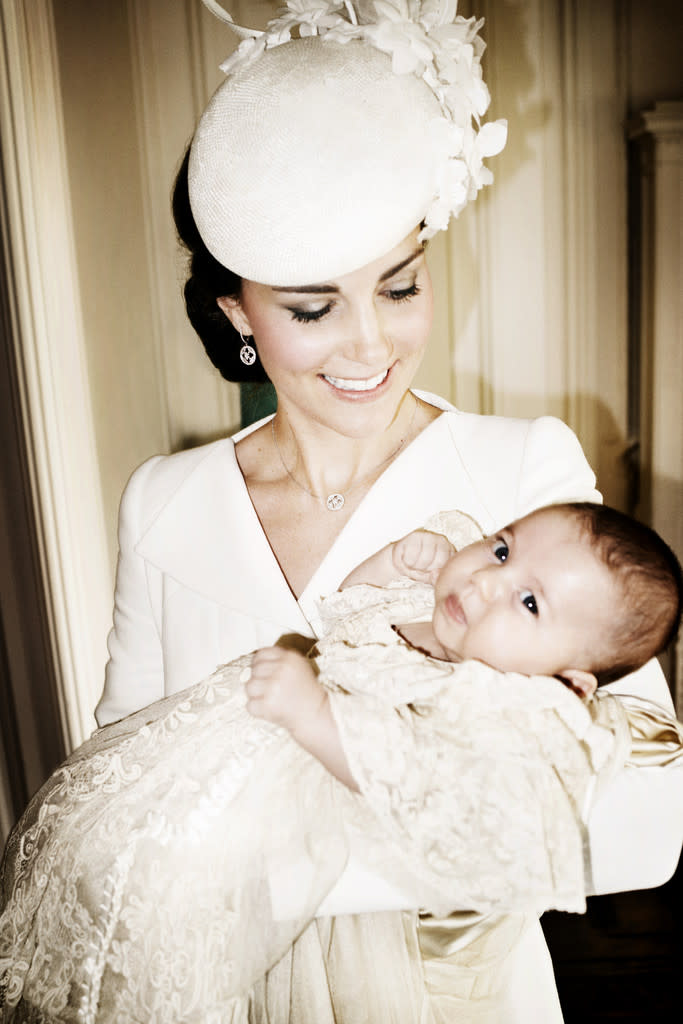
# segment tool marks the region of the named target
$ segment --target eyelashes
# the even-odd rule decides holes
[[[318,310],[309,310],[299,309],[295,307],[287,307],[292,316],[292,319],[301,323],[310,323],[318,321],[328,314],[334,306],[334,302],[331,301],[322,308]]]
[[[327,304],[319,309],[309,310],[296,307],[286,307],[293,320],[299,323],[314,323],[321,320],[330,313],[336,304],[336,300],[330,300]],[[421,289],[416,282],[406,288],[398,289],[392,289],[382,294],[393,303],[400,303],[408,301],[420,294]]]
[[[420,294],[421,289],[416,283],[414,283],[405,289],[392,289],[387,294],[392,301],[398,303],[407,301]]]

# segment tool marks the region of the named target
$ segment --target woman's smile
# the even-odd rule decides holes
[[[343,378],[321,373],[322,379],[336,392],[344,392],[344,397],[355,398],[361,397],[366,398],[375,397],[379,392],[381,387],[388,381],[393,366],[371,377],[363,378]]]

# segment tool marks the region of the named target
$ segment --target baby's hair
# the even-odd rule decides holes
[[[621,595],[621,607],[612,609],[614,633],[600,665],[590,667],[600,685],[614,681],[644,665],[649,659],[664,651],[675,638],[680,627],[683,604],[683,572],[677,557],[665,541],[651,528],[608,506],[585,502],[575,502],[560,506],[573,514],[582,530],[587,531],[594,549],[613,576]]]

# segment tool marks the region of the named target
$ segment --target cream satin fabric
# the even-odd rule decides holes
[[[622,707],[625,709],[631,733],[631,752],[626,762],[635,766],[665,766],[683,762],[683,724],[652,702],[629,696],[620,697]]]

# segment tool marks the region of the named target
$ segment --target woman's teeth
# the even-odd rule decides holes
[[[329,376],[323,374],[323,378],[339,390],[352,391],[368,391],[373,389],[380,385],[386,378],[389,370],[386,370],[376,376],[368,379],[346,379]]]

